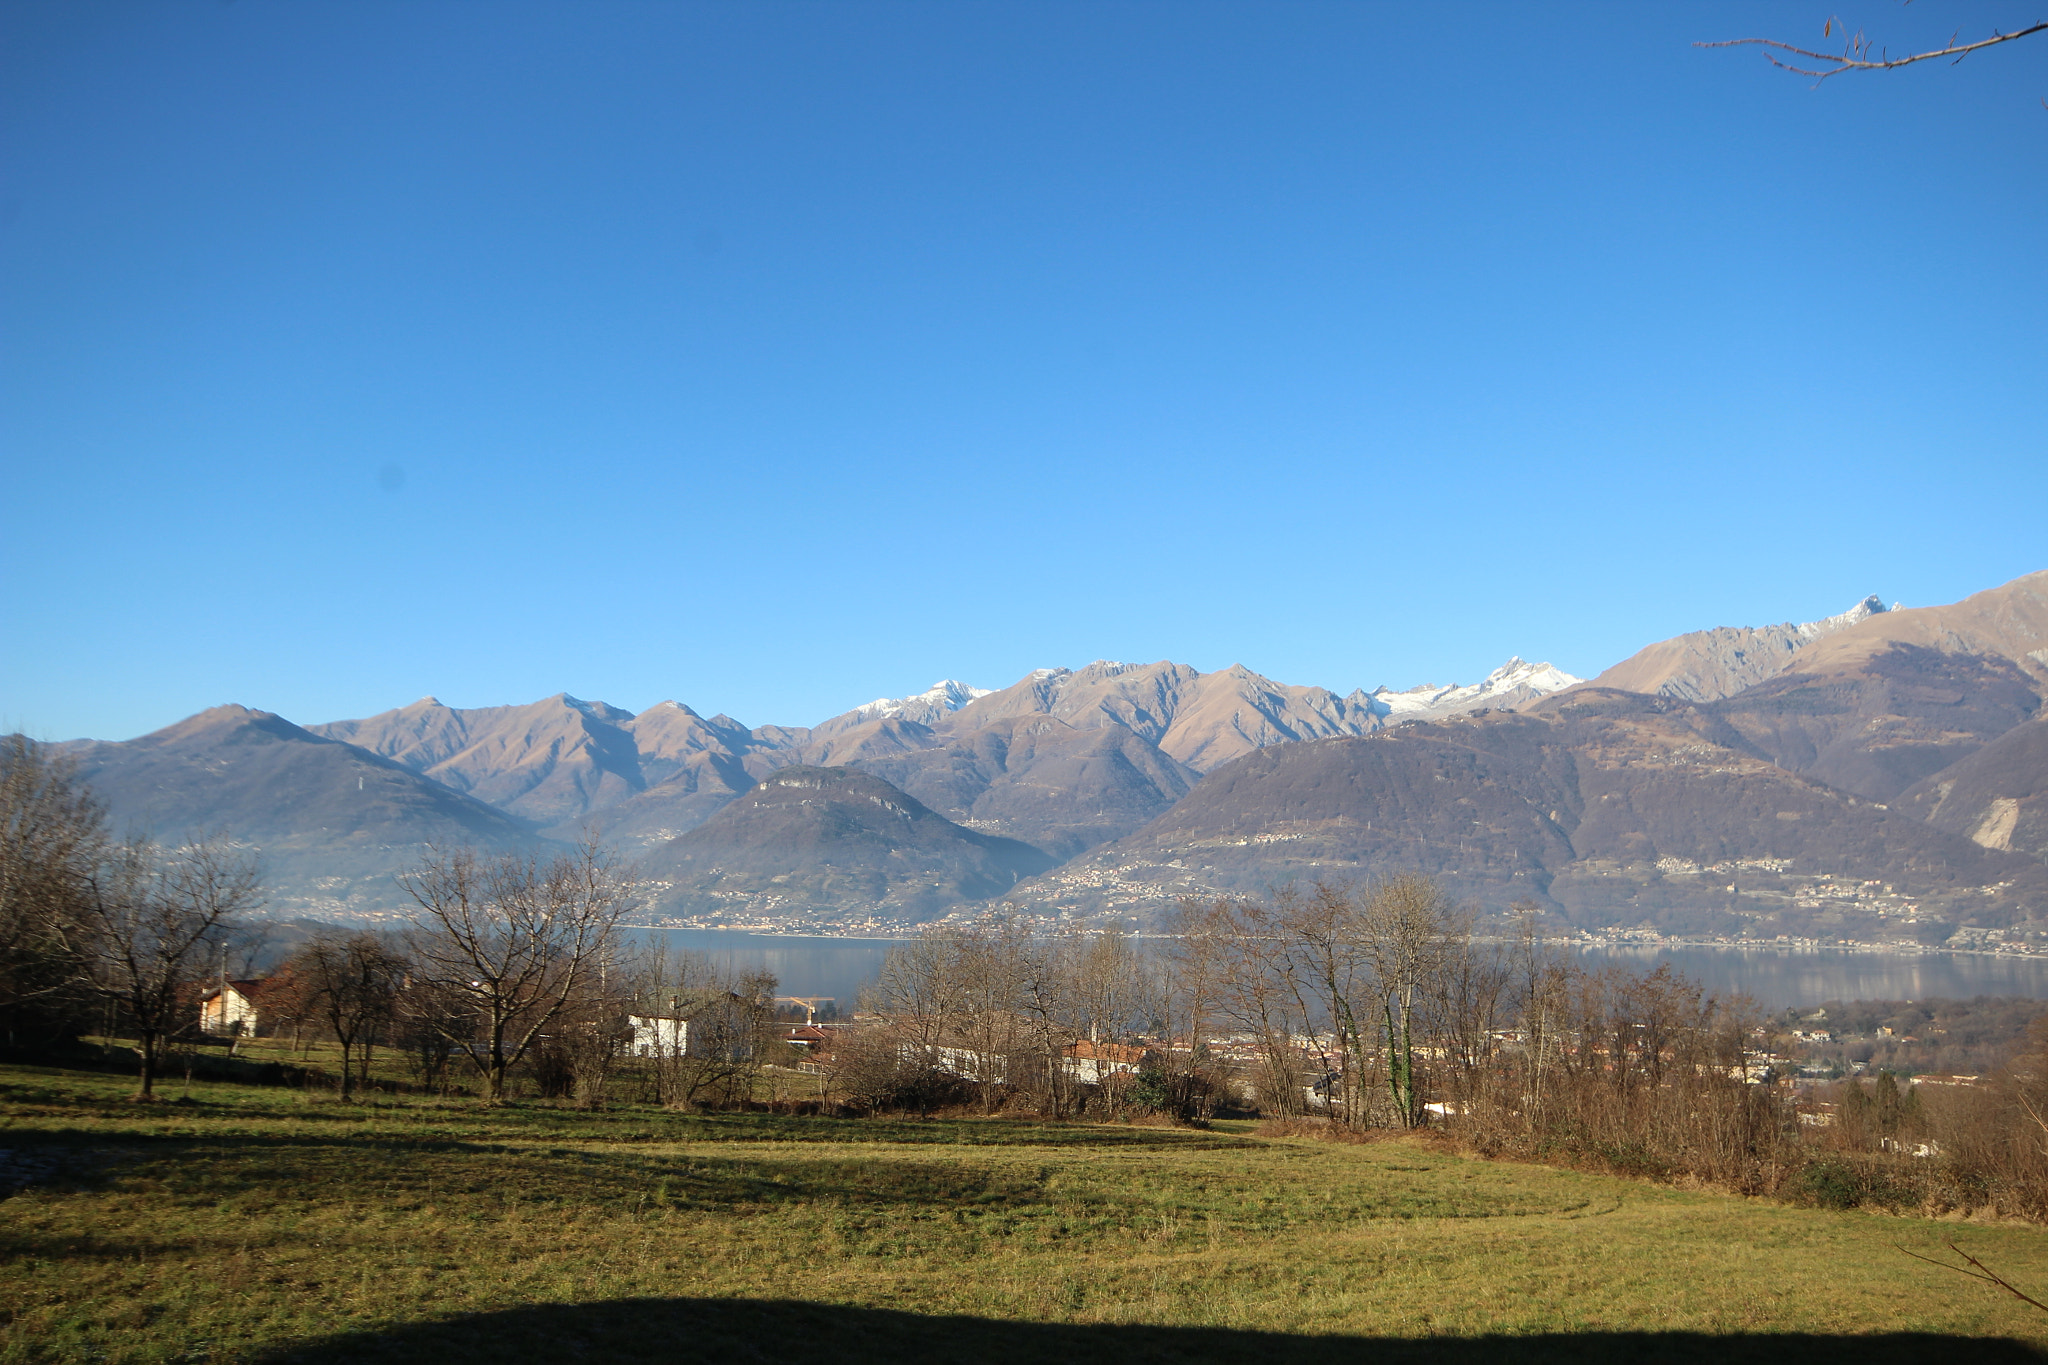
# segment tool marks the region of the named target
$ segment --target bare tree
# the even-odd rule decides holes
[[[483,1080],[486,1103],[502,1103],[507,1093],[507,1073],[526,1056],[546,1029],[611,967],[619,945],[619,923],[634,901],[634,886],[593,838],[572,852],[545,862],[523,854],[504,854],[485,863],[469,850],[435,853],[401,880],[422,912],[406,942],[422,982],[444,997],[463,1002],[467,1010],[435,1019],[435,1026],[468,1057]]]
[[[1436,994],[1434,1029],[1438,1049],[1448,1063],[1447,1076],[1458,1113],[1468,1111],[1497,1067],[1500,1031],[1509,1002],[1512,973],[1509,961],[1496,948],[1473,941],[1468,917],[1462,916],[1445,946]]]
[[[1304,892],[1289,886],[1276,895],[1274,927],[1279,931],[1285,981],[1295,993],[1305,1034],[1336,1078],[1329,1088],[1332,1111],[1348,1123],[1365,1123],[1371,1110],[1365,1079],[1373,1069],[1375,1025],[1373,1007],[1373,959],[1369,952],[1368,906],[1350,887],[1318,882]]]
[[[938,1066],[943,1032],[962,1008],[961,983],[954,967],[955,941],[946,930],[929,930],[889,951],[875,982],[863,994],[862,1007],[887,1018],[902,1047],[917,1053],[917,1062],[930,1069]]]
[[[103,808],[76,778],[72,764],[17,734],[0,739],[0,1014],[11,1037],[28,1008],[42,1008],[67,992],[81,966],[88,884],[106,849]]]
[[[1274,908],[1249,900],[1216,899],[1210,902],[1182,901],[1177,921],[1178,939],[1174,952],[1181,988],[1183,1016],[1193,1023],[1212,1014],[1254,1041],[1262,1069],[1253,1081],[1262,1109],[1285,1114],[1300,1113],[1306,1100],[1301,1073],[1305,1058],[1329,1074],[1335,1071],[1321,1032],[1315,1030],[1288,945],[1286,928]],[[1202,1041],[1198,1033],[1190,1039],[1190,1068]]]
[[[1115,1042],[1133,1033],[1154,1031],[1165,1015],[1161,981],[1152,963],[1120,932],[1111,930],[1088,937],[1073,955],[1075,1028],[1078,1034],[1099,1042]]]
[[[1075,1023],[1078,1012],[1078,961],[1083,946],[1069,934],[1048,940],[1022,941],[1015,955],[1015,1007],[1031,1044],[1034,1069],[1043,1072],[1038,1084],[1043,1096],[1041,1111],[1047,1118],[1064,1118],[1070,1110],[1075,1086],[1066,1064],[1066,1051],[1080,1035]],[[1014,1083],[1022,1077],[1013,1075],[1008,1078]]]
[[[1389,1092],[1398,1123],[1412,1127],[1424,1117],[1415,1068],[1417,1032],[1458,948],[1469,945],[1470,935],[1435,882],[1423,876],[1409,874],[1391,878],[1373,889],[1364,907],[1362,953],[1370,968],[1381,1015]]]
[[[1395,1120],[1408,1127],[1424,1115],[1416,1059],[1426,1051],[1475,1064],[1488,1048],[1506,977],[1496,964],[1474,955],[1467,921],[1455,913],[1435,883],[1421,876],[1398,876],[1367,888],[1327,882],[1281,888],[1269,902],[1218,901],[1205,908],[1183,904],[1178,961],[1219,963],[1213,1007],[1258,1040],[1268,1071],[1260,1088],[1265,1106],[1295,1113],[1306,1103],[1325,1103],[1332,1116],[1351,1125],[1371,1122],[1379,1108],[1374,1097],[1383,1083]],[[1303,1085],[1302,1064],[1318,1069],[1314,1085]]]
[[[303,1056],[310,1045],[306,1035],[307,1027],[316,1022],[320,1004],[314,984],[295,970],[291,962],[287,960],[261,982],[259,1001],[260,1022],[275,1036],[290,1030],[293,1050]]]
[[[475,1016],[466,987],[460,990],[432,982],[416,971],[410,971],[402,982],[395,1006],[393,1033],[395,1043],[404,1053],[409,1071],[417,1083],[446,1091],[451,1039],[473,1037]]]
[[[634,1039],[654,1080],[656,1097],[664,1106],[693,1109],[708,1104],[739,1104],[749,1099],[762,1066],[783,1047],[773,1033],[776,977],[764,972],[735,973],[719,967],[703,954],[685,951],[672,954],[659,942],[639,959],[631,993],[642,1036]]]
[[[633,1003],[630,974],[623,974],[601,971],[595,986],[579,994],[550,1031],[548,1046],[566,1077],[566,1092],[582,1108],[602,1108],[608,1100],[611,1077],[634,1035],[628,1019]]]
[[[1025,1041],[1022,990],[1029,959],[1029,931],[1020,921],[1009,917],[993,917],[946,933],[957,1012],[944,1033],[958,1069],[979,1089],[985,1114],[993,1111],[1011,1074],[1011,1063]]]
[[[1524,899],[1511,907],[1517,917],[1517,937],[1511,952],[1513,984],[1520,1025],[1522,1054],[1521,1109],[1532,1125],[1540,1125],[1552,1060],[1559,1055],[1562,1041],[1559,1032],[1567,1012],[1569,972],[1562,958],[1545,943],[1539,909],[1535,902]]]
[[[1744,46],[1756,46],[1773,66],[1792,73],[1815,78],[1816,83],[1847,72],[1891,70],[1933,59],[1948,59],[1952,65],[1981,50],[2048,30],[2048,20],[2009,32],[1992,31],[1991,36],[1971,42],[1959,42],[1960,30],[1942,47],[1892,57],[1886,49],[1877,46],[1860,30],[1846,35],[1840,52],[1807,49],[1779,39],[1751,38],[1694,43],[1696,47],[1710,48]],[[1840,21],[1830,17],[1824,25],[1823,38],[1831,37]]]
[[[245,928],[240,918],[258,905],[258,873],[253,861],[233,854],[223,840],[209,836],[174,850],[164,850],[144,839],[131,840],[107,858],[88,880],[85,980],[90,990],[117,1007],[135,1033],[139,1058],[138,1099],[150,1099],[167,1046],[196,1026],[196,987],[210,962]]]
[[[287,964],[295,984],[302,980],[314,1013],[325,1024],[342,1050],[340,1094],[343,1101],[351,1097],[358,1076],[367,1083],[371,1051],[379,1034],[393,1019],[408,963],[383,937],[373,933],[362,931],[347,934],[321,933],[305,944]]]

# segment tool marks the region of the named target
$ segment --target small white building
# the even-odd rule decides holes
[[[1144,1049],[1124,1045],[1081,1040],[1065,1049],[1061,1065],[1067,1076],[1085,1083],[1097,1084],[1114,1075],[1135,1075],[1140,1069],[1146,1053]]]
[[[628,1024],[632,1032],[632,1046],[634,1055],[642,1057],[680,1057],[687,1056],[690,1024],[688,1020],[681,1017],[628,1015]]]
[[[262,983],[256,980],[235,980],[210,986],[200,998],[200,1027],[203,1032],[212,1035],[249,1035],[254,1033],[259,1020],[259,1012],[255,997],[257,989]]]

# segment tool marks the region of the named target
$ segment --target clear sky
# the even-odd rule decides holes
[[[1831,11],[1901,49],[2041,18],[2038,3],[1469,5],[1109,3],[109,3],[14,0],[0,18],[0,725],[44,738],[129,737],[229,700],[309,723],[373,713],[431,693],[456,706],[528,701],[561,690],[638,709],[668,697],[755,723],[801,724],[947,676],[998,687],[1039,666],[1166,658],[1337,688],[1475,680],[1513,652],[1589,675],[1652,640],[1697,627],[1813,618],[1875,592],[1915,605],[1952,600],[2048,563],[2048,35],[1944,65],[1813,83],[1692,41],[1763,34],[1815,41]]]

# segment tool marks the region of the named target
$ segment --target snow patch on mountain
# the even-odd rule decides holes
[[[911,718],[920,719],[937,714],[957,711],[979,697],[990,695],[993,689],[976,688],[954,679],[943,679],[921,694],[903,698],[879,698],[849,712],[845,718],[857,722],[875,720],[910,713]]]
[[[1476,685],[1423,685],[1398,691],[1382,686],[1365,698],[1376,714],[1394,722],[1454,714],[1491,706],[1519,705],[1583,681],[1546,662],[1533,663],[1514,656]]]
[[[1807,641],[1857,624],[1872,616],[1902,609],[1897,602],[1887,609],[1880,597],[1874,594],[1867,597],[1846,611],[1812,622],[1801,623],[1796,628],[1798,635]]]

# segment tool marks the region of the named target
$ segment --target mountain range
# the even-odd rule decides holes
[[[1949,606],[1906,609],[1871,596],[1844,613],[1805,623],[1703,630],[1653,644],[1589,681],[1515,658],[1478,684],[1348,693],[1280,683],[1238,665],[1208,673],[1170,662],[1041,669],[1000,690],[945,680],[915,697],[882,698],[810,727],[752,726],[668,700],[637,713],[563,694],[520,706],[454,709],[431,697],[369,718],[301,727],[264,712],[222,706],[134,742],[65,744],[122,824],[164,832],[215,827],[262,851],[276,909],[287,914],[375,915],[403,907],[394,877],[431,843],[539,850],[592,830],[640,864],[656,911],[704,922],[903,923],[1002,901],[1045,913],[1150,920],[1182,895],[1257,893],[1283,878],[1426,870],[1483,910],[1526,899],[1577,925],[1769,939],[1781,934],[1962,943],[2048,921],[2048,573],[2036,573]]]

